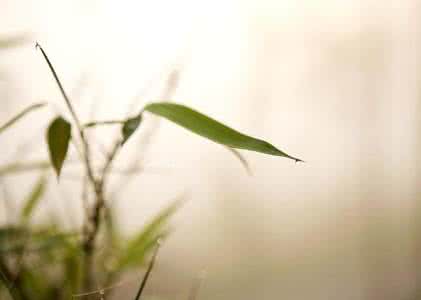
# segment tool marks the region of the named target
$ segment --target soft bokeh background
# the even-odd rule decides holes
[[[2,121],[32,102],[50,101],[57,112],[66,113],[57,88],[39,52],[34,49],[34,41],[39,41],[47,51],[83,119],[122,118],[148,101],[168,98],[194,107],[244,132],[266,138],[282,149],[305,160],[306,164],[295,164],[288,160],[245,152],[254,172],[252,177],[247,176],[239,163],[224,149],[163,121],[159,123],[151,117],[145,120],[144,132],[153,131],[153,139],[146,145],[146,133],[137,133],[118,162],[122,167],[138,159],[144,171],[129,180],[116,176],[112,187],[121,191],[113,202],[120,216],[121,227],[132,233],[177,195],[185,193],[190,199],[173,220],[175,232],[163,247],[148,290],[148,294],[184,299],[193,280],[204,269],[207,275],[198,299],[345,299],[417,300],[417,291],[421,284],[421,223],[421,171],[419,153],[421,149],[421,89],[421,8],[417,0],[386,1],[374,0],[342,1],[336,0],[199,0],[154,1],[76,0],[0,0],[0,37],[21,36],[28,41],[18,48],[0,50],[0,96]],[[1,164],[46,158],[43,131],[52,112],[45,110],[29,117],[1,138]],[[37,218],[60,218],[69,226],[77,226],[81,213],[78,186],[74,179],[81,170],[70,165],[65,170],[60,185],[50,184],[49,196]],[[13,202],[4,204],[16,207],[34,176],[11,176],[1,182],[3,190]],[[101,131],[93,138],[106,145],[111,133]],[[14,218],[2,208],[1,222]]]

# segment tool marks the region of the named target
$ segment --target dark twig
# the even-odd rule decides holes
[[[156,247],[151,260],[149,264],[148,268],[143,278],[140,286],[136,295],[135,300],[139,300],[143,292],[146,285],[147,281],[154,266],[157,255],[160,245],[160,240],[158,240],[157,243]]]
[[[91,289],[94,275],[93,268],[93,259],[95,242],[100,222],[100,215],[105,202],[103,187],[103,182],[95,177],[94,170],[90,156],[90,146],[88,141],[86,138],[82,124],[76,113],[71,101],[67,95],[59,78],[44,49],[36,42],[36,48],[40,49],[51,71],[63,97],[77,128],[83,149],[82,156],[89,181],[94,191],[95,197],[95,201],[93,209],[88,218],[84,231],[85,237],[82,242],[82,248],[84,252],[84,266],[85,270],[84,289]]]
[[[104,125],[120,125],[124,124],[125,120],[102,120],[98,121],[95,121],[89,122],[83,125],[83,128],[89,128]]]
[[[46,53],[39,43],[37,42],[35,47],[40,50],[46,61],[50,69],[59,88],[62,95],[71,114],[75,122],[79,129],[82,129],[80,120],[79,119],[68,96],[67,95],[56,72],[49,59]]]
[[[84,149],[83,153],[83,157],[85,162],[87,173],[93,185],[96,181],[94,174],[92,166],[91,167],[90,156],[89,145],[84,133],[81,121],[80,121],[72,104],[64,89],[64,88],[57,74],[46,53],[38,42],[36,44],[36,48],[40,50],[48,65],[50,70],[53,75],[67,106],[76,125],[82,144]]]

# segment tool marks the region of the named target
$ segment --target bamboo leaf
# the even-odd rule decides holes
[[[126,143],[127,141],[130,137],[136,130],[139,126],[141,122],[141,114],[138,115],[138,116],[131,118],[127,119],[124,123],[122,129],[122,135],[123,137],[122,144]]]
[[[70,123],[65,120],[61,117],[57,117],[51,124],[48,129],[47,136],[48,148],[49,146],[50,159],[58,177],[60,176],[61,170],[68,151],[69,143],[71,136],[71,127]]]
[[[301,160],[285,153],[266,141],[249,136],[239,132],[197,111],[183,105],[166,102],[158,102],[147,105],[144,110],[156,115],[164,118],[190,131],[215,142],[232,148],[248,150],[276,156],[286,157],[294,160],[297,162]]]

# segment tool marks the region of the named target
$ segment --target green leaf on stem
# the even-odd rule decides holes
[[[144,110],[156,115],[164,118],[190,131],[215,142],[231,148],[248,150],[276,156],[284,157],[295,160],[297,162],[301,160],[285,153],[266,141],[249,136],[239,132],[203,114],[186,106],[174,103],[164,102],[158,102],[147,105]]]
[[[127,141],[134,132],[136,131],[140,124],[142,119],[141,115],[139,114],[138,116],[131,118],[127,119],[124,123],[122,127],[122,137],[123,135],[122,145],[127,142]]]
[[[71,124],[61,117],[57,117],[51,124],[48,129],[47,135],[47,139],[50,157],[51,162],[55,170],[58,178],[60,176],[61,170],[68,151],[69,144],[71,136]]]

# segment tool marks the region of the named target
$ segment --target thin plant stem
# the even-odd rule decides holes
[[[83,285],[85,289],[90,289],[94,278],[93,265],[94,246],[100,223],[100,215],[105,202],[103,188],[103,184],[102,180],[98,180],[95,175],[93,166],[91,160],[90,146],[84,132],[82,124],[76,113],[76,112],[52,64],[43,48],[36,42],[36,48],[40,49],[40,50],[48,65],[60,90],[65,102],[76,125],[82,145],[83,151],[81,152],[86,171],[90,184],[92,185],[95,196],[95,202],[92,210],[84,227],[85,237],[82,242],[82,249],[84,253],[84,281]]]
[[[160,245],[160,240],[158,240],[157,243],[156,247],[151,260],[148,266],[148,268],[142,280],[135,298],[135,300],[140,300],[140,298],[143,292],[149,277],[152,270],[154,266],[157,255]]]
[[[40,50],[49,67],[50,70],[59,88],[65,102],[75,123],[82,143],[84,150],[83,156],[85,163],[86,170],[91,181],[95,186],[96,181],[93,170],[90,160],[90,155],[89,144],[85,136],[82,125],[81,121],[77,115],[72,103],[67,95],[61,82],[54,68],[42,46],[37,42],[35,47]]]
[[[46,61],[50,69],[59,88],[62,95],[71,114],[77,126],[81,131],[82,128],[81,123],[77,115],[69,98],[63,87],[55,70],[42,46],[37,42],[35,47],[40,50]]]
[[[86,122],[83,126],[83,128],[90,128],[103,125],[120,125],[124,124],[125,120],[101,120],[99,121],[94,121],[87,123]]]

